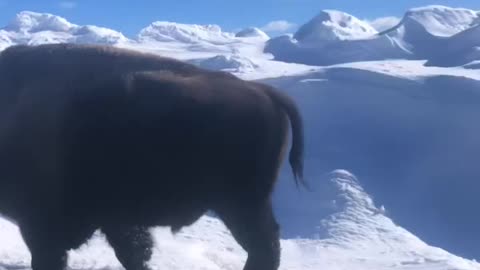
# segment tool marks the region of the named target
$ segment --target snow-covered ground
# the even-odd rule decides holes
[[[411,9],[395,27],[379,32],[368,23],[343,12],[332,10],[322,11],[294,34],[271,38],[257,28],[248,28],[237,33],[226,33],[217,25],[189,25],[162,21],[154,22],[142,29],[136,37],[128,38],[118,31],[92,25],[80,26],[52,14],[22,12],[0,31],[0,50],[14,44],[34,44],[64,42],[108,44],[178,58],[209,69],[228,71],[248,80],[260,80],[278,87],[292,96],[300,106],[305,119],[307,147],[306,174],[314,189],[312,193],[295,190],[288,167],[283,170],[274,198],[277,215],[282,226],[282,269],[480,269],[480,264],[454,255],[433,245],[479,257],[478,246],[480,220],[462,212],[474,211],[480,200],[475,192],[480,186],[471,180],[480,177],[475,160],[480,154],[480,131],[478,127],[480,95],[480,14],[476,11],[435,6]],[[157,244],[151,264],[154,269],[241,269],[246,255],[219,221],[211,217],[206,217],[174,237],[165,227],[152,230]],[[73,269],[116,269],[120,266],[101,234],[97,233],[85,246],[70,252],[69,266]],[[13,224],[0,218],[0,268],[14,269],[28,267],[29,254]],[[363,187],[373,194],[376,202],[384,204],[386,208],[376,206]],[[340,167],[358,175],[359,181],[349,172],[341,170],[329,172]]]
[[[343,170],[337,170],[328,175],[330,177],[315,187],[330,191],[328,196],[320,201],[325,204],[329,204],[334,213],[323,219],[318,219],[316,227],[312,228],[318,233],[310,238],[282,239],[282,260],[280,269],[301,270],[330,269],[334,270],[349,269],[417,269],[428,270],[461,269],[480,269],[480,264],[460,258],[438,248],[431,247],[404,229],[398,226],[384,214],[384,209],[377,207],[352,174]],[[149,263],[153,269],[193,269],[232,270],[241,269],[246,259],[246,254],[234,240],[224,225],[217,219],[205,216],[193,225],[184,229],[177,235],[173,236],[167,228],[153,228],[152,232],[156,244],[153,257]],[[101,232],[97,231],[89,241],[78,249],[70,251],[68,264],[71,269],[122,269]],[[0,266],[9,269],[28,268],[30,256],[16,227],[7,221],[0,220]]]

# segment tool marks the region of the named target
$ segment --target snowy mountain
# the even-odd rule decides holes
[[[327,65],[357,61],[366,61],[392,59],[405,59],[428,60],[430,65],[451,66],[463,65],[479,59],[478,50],[480,39],[477,33],[480,22],[480,13],[472,10],[439,6],[429,6],[409,10],[399,24],[392,28],[378,33],[373,27],[349,14],[337,11],[323,11],[316,17],[301,27],[293,37],[283,36],[270,40],[264,51],[274,54],[276,60],[315,65]]]
[[[324,204],[330,204],[334,213],[316,221],[319,234],[312,238],[282,239],[282,260],[280,269],[302,270],[333,269],[464,269],[480,269],[480,265],[450,254],[441,249],[430,247],[412,234],[398,226],[384,215],[384,211],[376,206],[371,198],[363,189],[356,178],[347,171],[339,170],[333,172],[315,188],[328,189],[330,195],[322,200]],[[210,269],[214,270],[241,269],[246,259],[246,254],[233,238],[222,222],[214,218],[206,216],[192,226],[184,229],[177,235],[173,236],[167,228],[156,228],[152,230],[156,245],[153,257],[149,264],[154,269]],[[96,232],[92,238],[78,249],[70,251],[68,262],[70,269],[120,269],[121,267],[101,232]],[[15,269],[28,267],[30,256],[15,225],[0,219],[0,235],[5,241],[0,242],[0,268]]]
[[[367,23],[343,12],[326,10],[298,29],[297,33],[268,40],[259,29],[249,28],[235,34],[226,32],[216,25],[191,25],[168,22],[154,22],[130,39],[115,30],[93,26],[80,26],[52,14],[21,12],[11,23],[0,30],[0,50],[14,44],[34,44],[60,42],[100,43],[150,52],[185,60],[205,68],[230,72],[245,79],[262,81],[278,87],[294,98],[299,105],[305,118],[307,147],[306,176],[316,189],[312,193],[298,192],[292,187],[290,170],[283,170],[275,196],[276,213],[282,226],[283,269],[480,269],[477,263],[452,255],[434,245],[468,258],[480,258],[478,247],[480,219],[473,215],[480,200],[476,193],[480,186],[475,180],[480,177],[477,161],[480,154],[480,132],[477,122],[480,117],[480,72],[480,17],[478,12],[437,6],[409,10],[397,26],[379,33]],[[211,217],[205,217],[194,226],[174,237],[164,228],[153,229],[157,245],[152,263],[155,269],[239,269],[246,257],[219,221]],[[101,234],[97,234],[88,245],[71,252],[70,268],[81,269],[119,268],[112,252],[106,245]],[[17,268],[28,265],[29,256],[14,225],[0,219],[0,267]],[[363,187],[388,210],[389,218],[381,207],[375,206]],[[346,171],[329,172],[339,168],[348,169],[362,180],[362,184]]]
[[[312,65],[327,65],[357,61],[374,60],[382,60],[388,58],[411,58],[410,53],[402,48],[398,41],[388,36],[377,36],[377,31],[367,23],[343,12],[328,10],[330,11],[323,11],[317,16],[301,27],[292,37],[288,36],[282,36],[269,40],[264,51],[273,54],[276,60],[296,63],[300,63]]]

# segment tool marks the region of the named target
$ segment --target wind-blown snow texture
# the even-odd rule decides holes
[[[280,87],[296,100],[305,118],[307,147],[306,176],[315,189],[313,193],[295,191],[288,166],[284,166],[274,198],[277,215],[282,226],[282,269],[480,269],[477,263],[451,255],[443,250],[429,246],[414,234],[428,243],[469,258],[480,258],[478,247],[480,220],[475,214],[480,201],[476,193],[480,186],[475,180],[480,177],[477,159],[480,154],[480,129],[477,122],[480,117],[480,52],[480,14],[470,10],[431,6],[409,10],[397,26],[380,33],[365,22],[343,12],[325,10],[293,34],[271,39],[254,27],[235,33],[226,33],[217,25],[190,25],[167,22],[155,22],[145,28],[134,38],[127,38],[115,30],[93,26],[79,26],[51,14],[22,12],[8,25],[0,30],[0,50],[14,44],[34,44],[64,42],[109,44],[178,58],[209,69],[228,71],[246,79],[259,80]],[[246,256],[219,221],[211,217],[206,217],[174,238],[162,227],[153,231],[158,243],[152,263],[155,269],[239,269]],[[119,264],[98,233],[86,246],[71,252],[70,266],[75,269],[119,268]],[[0,265],[16,268],[28,265],[29,255],[14,225],[0,219]],[[384,215],[384,209],[376,207],[355,178],[346,171],[329,172],[339,168],[347,169],[358,176],[363,185],[385,208],[394,221]]]

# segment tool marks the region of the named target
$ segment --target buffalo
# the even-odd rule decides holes
[[[291,145],[289,160],[297,186],[303,184],[303,133],[302,118],[295,104],[289,97],[268,85],[244,80],[224,72],[205,70],[184,62],[151,54],[100,45],[50,44],[34,46],[20,45],[7,48],[0,55],[0,213],[17,223],[23,238],[31,253],[33,270],[59,270],[65,268],[67,250],[78,247],[98,229],[104,233],[121,264],[128,270],[145,270],[152,253],[152,240],[148,229],[154,226],[169,226],[173,233],[193,223],[208,211],[216,213],[248,255],[244,270],[277,270],[280,262],[279,228],[272,210],[271,194],[289,143],[289,131],[291,126]]]

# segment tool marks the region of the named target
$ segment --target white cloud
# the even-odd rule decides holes
[[[270,22],[269,23],[262,27],[260,29],[266,32],[285,32],[290,30],[297,26],[296,25],[296,24],[283,20],[278,20]]]
[[[388,29],[391,28],[399,23],[401,19],[400,18],[391,16],[392,17],[385,17],[377,18],[373,20],[367,20],[368,23],[378,31],[380,32]]]
[[[77,3],[72,1],[61,1],[59,4],[61,8],[68,9],[72,9],[76,7],[77,5]]]

